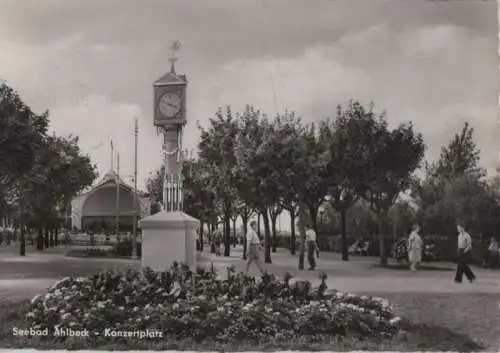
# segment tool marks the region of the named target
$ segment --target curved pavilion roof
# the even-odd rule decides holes
[[[119,185],[120,183],[120,187],[124,188],[131,192],[135,192],[134,191],[133,187],[124,182],[122,178],[113,170],[108,171],[103,177],[100,182],[99,182],[89,190],[80,195],[85,195],[90,194],[94,192],[103,187],[114,185],[115,187],[118,181]],[[137,189],[137,195],[144,197],[148,195],[147,194]]]

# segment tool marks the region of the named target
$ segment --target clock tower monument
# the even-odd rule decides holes
[[[154,124],[163,137],[163,158],[165,170],[163,184],[163,211],[142,220],[139,224],[143,232],[142,241],[142,253],[141,264],[143,268],[149,267],[160,272],[170,268],[173,262],[185,264],[192,268],[196,268],[196,230],[199,224],[198,220],[182,212],[183,204],[182,165],[183,161],[182,138],[183,129],[187,123],[186,114],[186,100],[187,80],[185,75],[177,74],[175,70],[176,53],[180,48],[180,44],[177,40],[171,47],[172,55],[170,59],[170,71],[154,82]]]

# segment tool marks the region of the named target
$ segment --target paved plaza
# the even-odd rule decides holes
[[[353,257],[347,262],[341,261],[339,254],[324,253],[319,260],[316,271],[301,271],[297,269],[298,255],[292,256],[284,249],[278,249],[277,253],[272,254],[273,264],[265,264],[267,271],[280,276],[287,272],[297,279],[307,279],[317,286],[320,282],[319,273],[327,273],[327,284],[329,288],[347,292],[377,293],[381,292],[396,293],[467,293],[500,294],[500,271],[475,268],[478,280],[472,284],[465,282],[459,285],[453,282],[454,264],[435,264],[444,270],[423,270],[415,273],[400,270],[375,268],[378,259]],[[29,248],[26,257],[20,257],[15,246],[8,249],[3,249],[0,253],[0,300],[26,299],[43,290],[63,276],[86,276],[103,269],[115,268],[120,269],[140,267],[140,261],[121,259],[77,258],[67,257],[68,246],[38,252]],[[227,277],[227,267],[234,266],[237,271],[244,271],[246,263],[242,259],[242,248],[238,247],[233,249],[230,257],[219,257],[206,251],[198,256],[199,264],[209,268],[212,264],[222,278]],[[251,273],[257,275],[257,268],[252,264]]]
[[[339,254],[324,253],[320,256],[317,271],[297,271],[298,255],[292,256],[283,248],[272,254],[273,264],[265,264],[268,271],[279,276],[288,272],[296,279],[308,279],[315,285],[319,284],[319,274],[323,272],[328,275],[327,284],[329,289],[385,297],[393,304],[396,310],[413,321],[439,325],[467,334],[472,338],[482,343],[490,350],[500,348],[498,337],[500,337],[500,289],[499,284],[500,272],[478,268],[474,268],[478,279],[475,283],[454,284],[453,279],[453,264],[429,264],[443,270],[423,271],[415,273],[399,270],[377,268],[378,259],[354,257],[348,262],[341,261]],[[0,303],[15,302],[29,299],[42,291],[64,276],[87,276],[101,270],[112,269],[140,268],[140,261],[133,260],[73,258],[65,256],[70,247],[61,247],[38,252],[32,248],[27,249],[27,257],[20,257],[15,247],[0,250]],[[227,274],[227,266],[235,266],[238,272],[244,270],[245,262],[241,259],[242,255],[241,248],[232,249],[231,257],[217,257],[206,249],[204,253],[198,255],[199,264],[209,268],[212,263],[223,279]],[[252,265],[252,274],[258,274],[256,267]]]

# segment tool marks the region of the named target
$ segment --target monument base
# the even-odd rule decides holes
[[[199,220],[179,211],[169,212],[163,211],[143,219],[138,223],[142,231],[142,248],[141,265],[142,269],[148,267],[156,271],[164,271],[170,268],[174,262],[187,265],[192,269],[196,269],[196,230],[199,226]]]

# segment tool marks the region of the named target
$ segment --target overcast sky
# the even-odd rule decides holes
[[[0,78],[19,91],[25,101],[39,112],[49,109],[51,113],[51,127],[59,134],[74,134],[80,136],[82,150],[90,153],[102,176],[110,167],[109,141],[112,137],[120,153],[121,173],[133,174],[133,118],[139,117],[140,134],[138,184],[142,188],[149,172],[159,167],[161,160],[161,141],[152,125],[153,95],[152,82],[169,70],[169,47],[176,38],[182,42],[176,69],[188,77],[188,123],[185,134],[184,147],[195,148],[198,139],[197,120],[204,125],[220,106],[231,105],[234,110],[242,110],[246,104],[254,104],[270,115],[286,109],[294,110],[308,122],[334,115],[336,105],[346,103],[351,98],[375,103],[375,109],[387,111],[391,125],[412,120],[417,130],[423,133],[428,148],[427,159],[436,158],[442,145],[447,143],[467,119],[475,128],[477,145],[482,149],[481,163],[492,170],[498,164],[497,103],[498,98],[497,11],[495,2],[435,1],[400,0],[396,1],[370,0],[344,1],[276,0],[258,1],[179,0],[175,1],[129,0],[0,0]]]

